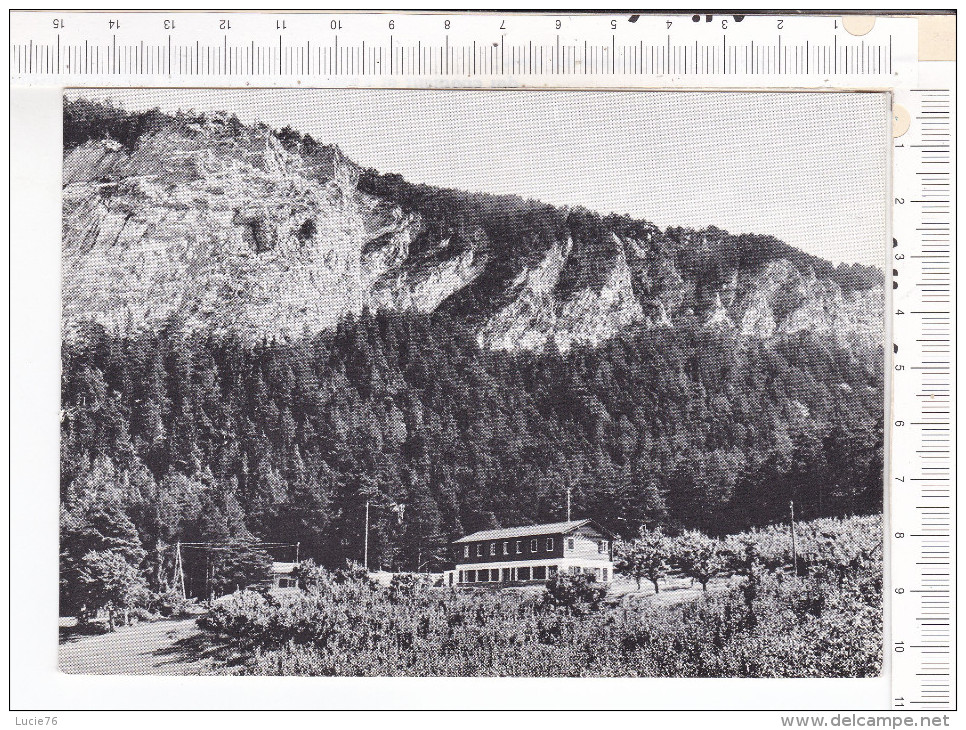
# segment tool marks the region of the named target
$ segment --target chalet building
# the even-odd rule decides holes
[[[502,584],[521,584],[547,581],[559,572],[594,575],[599,582],[607,583],[613,580],[613,535],[591,519],[579,520],[476,532],[453,542],[453,568],[444,574],[445,585],[476,586]]]

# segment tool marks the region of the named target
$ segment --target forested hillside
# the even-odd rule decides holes
[[[371,500],[370,564],[393,569],[441,568],[448,540],[472,530],[561,519],[569,486],[576,515],[592,517],[621,535],[635,535],[642,523],[725,534],[784,518],[791,498],[801,519],[881,511],[883,400],[880,273],[866,267],[832,265],[768,237],[655,227],[645,222],[524,200],[442,190],[356,167],[337,150],[293,131],[243,127],[237,119],[127,112],[80,100],[65,106],[65,308],[62,391],[62,538],[67,566],[88,551],[121,551],[158,589],[171,573],[172,545],[179,541],[301,542],[301,554],[331,568],[362,557],[364,505]]]
[[[132,519],[149,557],[160,542],[255,536],[265,540],[301,541],[306,555],[333,566],[360,557],[365,499],[375,500],[370,548],[377,564],[414,569],[417,559],[442,558],[444,543],[460,534],[488,527],[560,519],[570,484],[576,515],[590,515],[620,533],[633,534],[641,523],[666,522],[722,534],[782,518],[792,497],[803,518],[877,511],[881,508],[882,430],[881,376],[878,369],[807,335],[776,347],[740,346],[733,335],[683,329],[626,333],[599,348],[513,355],[484,352],[458,323],[443,316],[385,314],[345,320],[336,332],[292,344],[265,344],[249,349],[233,341],[167,330],[124,339],[91,330],[84,343],[64,346],[62,479],[68,501],[75,485],[98,482]],[[378,504],[406,503],[403,522]]]

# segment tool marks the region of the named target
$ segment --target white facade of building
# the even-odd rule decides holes
[[[613,581],[613,536],[591,520],[574,521],[483,531],[466,536],[454,542],[454,568],[444,573],[444,584],[450,586],[486,586],[543,582],[560,572],[574,574],[580,573],[593,575],[598,582],[607,583]]]

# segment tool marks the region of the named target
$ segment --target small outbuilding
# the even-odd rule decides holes
[[[289,588],[297,588],[297,579],[295,575],[295,571],[299,564],[294,562],[273,562],[271,570],[271,586],[272,590]]]

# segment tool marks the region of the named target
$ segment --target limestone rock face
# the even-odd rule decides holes
[[[737,259],[719,267],[707,231],[672,234],[649,225],[603,219],[595,229],[586,214],[573,225],[567,211],[556,211],[560,226],[538,244],[529,239],[517,259],[512,249],[517,229],[480,214],[462,217],[360,190],[360,169],[335,147],[314,146],[310,155],[263,127],[240,127],[216,118],[200,123],[167,125],[141,135],[131,147],[107,140],[86,141],[65,154],[63,173],[63,329],[68,339],[93,320],[113,332],[128,333],[175,324],[190,330],[237,336],[247,341],[288,340],[331,329],[344,317],[367,309],[431,313],[459,299],[458,314],[470,320],[482,347],[505,351],[596,346],[624,330],[694,326],[719,330],[740,340],[770,340],[815,331],[846,347],[875,347],[882,343],[883,285],[847,288],[802,262],[774,256],[761,264]],[[502,236],[501,249],[492,239],[494,229]]]
[[[205,127],[192,134],[167,129],[141,138],[135,150],[125,151],[113,142],[92,141],[74,149],[65,157],[63,202],[64,324],[67,337],[82,322],[94,320],[110,330],[124,332],[160,327],[172,319],[191,329],[234,334],[249,339],[297,337],[333,327],[341,317],[367,307],[390,306],[429,311],[474,275],[473,257],[458,251],[438,256],[435,270],[412,268],[409,247],[421,224],[420,217],[356,191],[351,162],[327,171],[328,176],[284,148],[268,130],[230,136]]]

